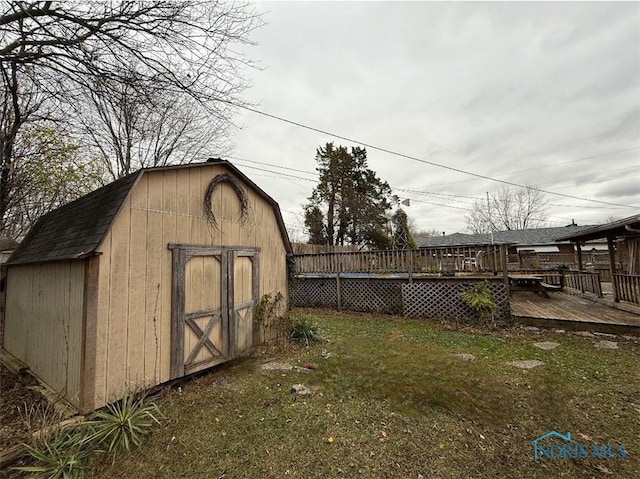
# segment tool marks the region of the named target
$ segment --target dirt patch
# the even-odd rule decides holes
[[[27,431],[27,427],[24,420],[25,407],[29,408],[33,405],[40,404],[45,405],[46,403],[42,397],[36,392],[28,388],[28,386],[35,386],[38,384],[37,380],[28,374],[16,375],[0,363],[0,452],[26,439]]]
[[[37,380],[28,374],[16,375],[0,362],[0,454],[12,447],[22,442],[26,442],[29,434],[29,429],[25,421],[25,410],[40,405],[43,409],[47,403],[38,393],[27,387],[38,385]],[[2,469],[0,466],[0,479],[22,477],[18,472],[8,468]],[[39,426],[36,422],[40,419],[33,417],[32,430],[36,430]]]

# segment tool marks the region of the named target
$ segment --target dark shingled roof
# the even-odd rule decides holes
[[[152,168],[140,170],[94,191],[45,215],[36,222],[10,257],[6,264],[8,265],[84,258],[94,253],[138,178],[148,171],[152,171],[205,166],[212,163],[224,165],[235,175],[250,186],[259,195],[272,205],[287,253],[291,254],[292,250],[288,235],[279,208],[278,203],[274,200],[232,164],[225,160],[218,159],[204,163]]]
[[[588,229],[593,228],[593,226],[584,226],[571,225],[564,227],[538,228],[518,230],[497,231],[493,233],[493,244],[508,244],[528,246],[554,244],[557,238],[561,236],[579,232]],[[455,233],[447,236],[437,236],[428,238],[424,237],[418,237],[415,239],[418,246],[424,248],[445,246],[449,247],[458,246],[472,246],[492,244],[490,234],[473,234]]]
[[[19,244],[19,242],[18,242],[12,238],[5,236],[1,236],[0,239],[0,251],[10,251],[15,250],[15,249]]]
[[[590,227],[578,232],[567,232],[557,238],[557,241],[586,241],[595,239],[625,237],[638,235],[638,230],[640,230],[640,214],[632,216],[605,224]]]
[[[37,221],[8,260],[7,265],[83,258],[93,253],[100,243],[140,173],[140,170],[94,191],[45,215]]]

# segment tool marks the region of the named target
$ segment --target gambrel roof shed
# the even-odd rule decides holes
[[[137,171],[92,192],[47,214],[34,225],[10,258],[7,264],[19,264],[74,259],[84,258],[94,253],[128,195],[141,176],[150,172],[205,166],[214,163],[212,161],[207,163],[144,169]],[[264,192],[231,163],[224,160],[216,160],[217,164],[223,165],[246,183],[272,206],[288,253],[292,254],[292,250],[277,202]]]
[[[271,318],[253,319],[261,298],[279,298],[273,315],[285,315],[288,295],[286,257],[292,250],[277,203],[228,161],[218,160],[212,162],[140,170],[45,215],[31,230],[7,262],[7,283],[3,349],[26,363],[37,376],[81,410],[90,410],[122,397],[123,391],[142,389],[224,362],[279,334]]]

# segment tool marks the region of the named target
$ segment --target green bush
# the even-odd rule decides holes
[[[471,290],[464,291],[460,293],[461,299],[472,309],[477,313],[477,314],[482,322],[494,324],[495,320],[495,315],[497,311],[497,306],[494,298],[490,291],[488,281],[485,280],[475,285]]]
[[[291,336],[293,340],[303,342],[308,346],[310,342],[321,341],[324,339],[318,334],[318,326],[306,315],[301,315],[296,318],[293,323]]]
[[[108,453],[113,454],[130,450],[131,446],[138,446],[141,442],[143,437],[149,433],[154,424],[160,424],[159,420],[162,416],[156,404],[146,402],[146,394],[131,394],[127,393],[122,400],[108,405],[102,410],[94,412],[86,424],[91,430],[90,441],[98,446],[105,446]]]

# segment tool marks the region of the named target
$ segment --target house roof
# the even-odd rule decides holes
[[[127,197],[137,182],[146,172],[173,169],[200,167],[213,163],[225,165],[232,173],[248,185],[272,206],[287,252],[291,254],[292,250],[288,235],[279,208],[278,203],[274,200],[232,164],[225,160],[214,160],[209,162],[193,164],[143,169],[115,181],[48,213],[38,220],[12,254],[6,264],[9,265],[85,258],[93,254],[101,242]]]
[[[467,246],[475,246],[495,244],[502,244],[523,245],[527,246],[555,244],[556,238],[569,232],[577,232],[592,228],[592,226],[585,226],[570,225],[563,227],[537,228],[519,230],[515,230],[497,231],[493,233],[493,243],[491,239],[491,234],[475,234],[455,233],[450,235],[431,237],[432,238],[419,237],[415,238],[418,247]]]
[[[636,215],[605,224],[590,227],[578,232],[572,232],[558,237],[556,241],[585,241],[604,238],[614,238],[621,237],[636,236],[640,234],[640,214]]]

